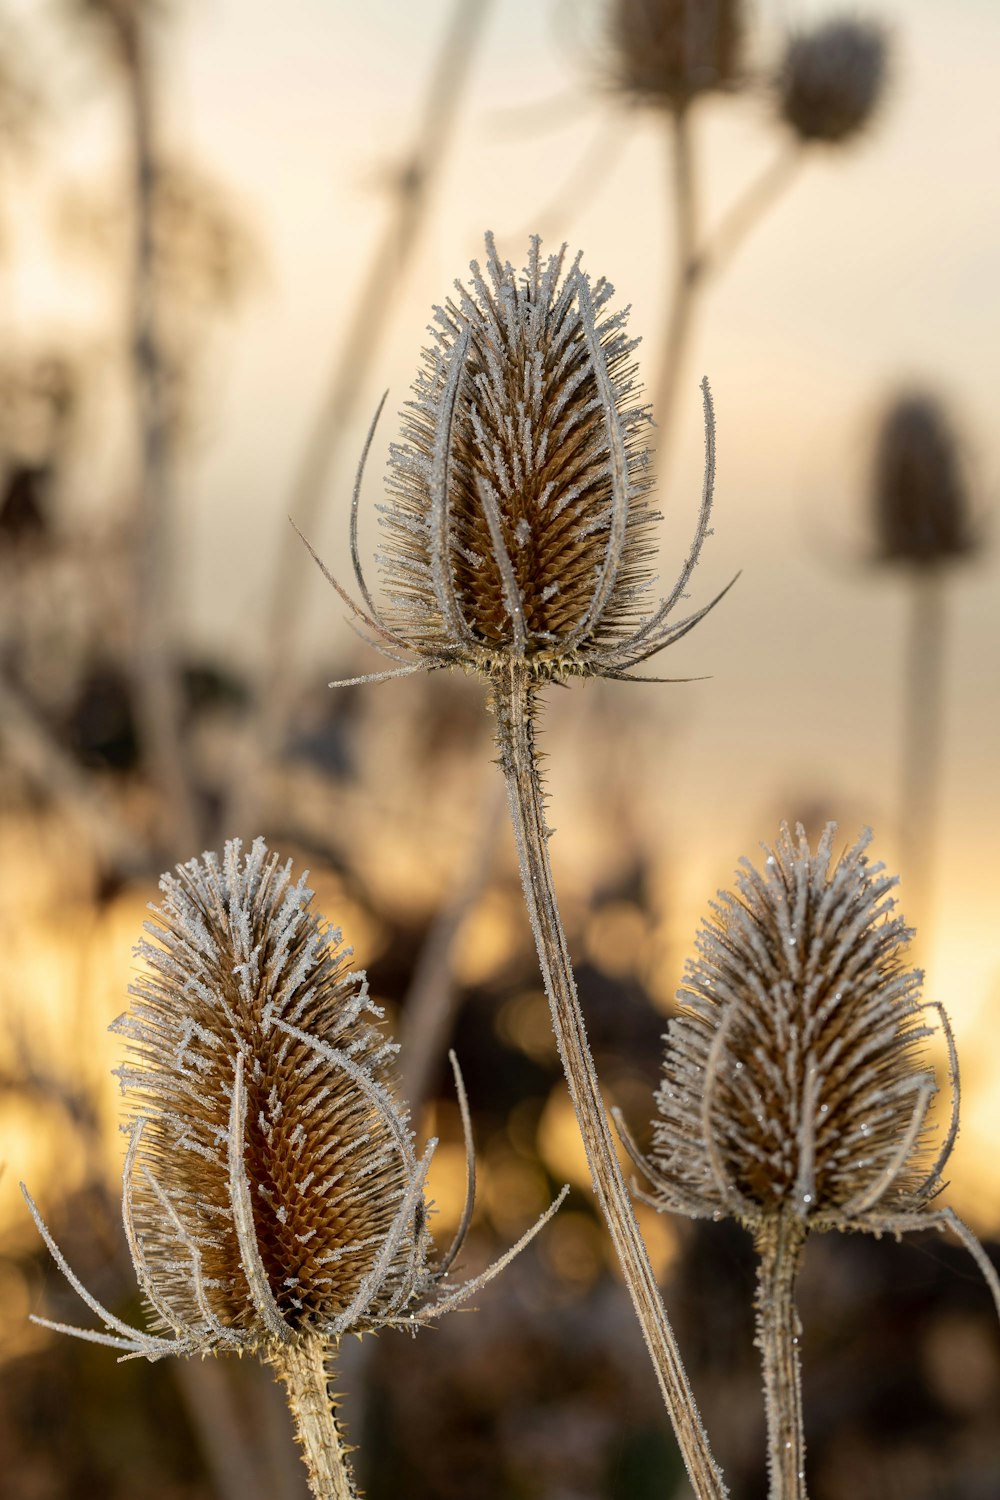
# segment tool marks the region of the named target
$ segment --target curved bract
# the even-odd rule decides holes
[[[500,259],[488,234],[485,272],[473,261],[471,283],[435,314],[431,343],[401,419],[401,440],[390,448],[387,503],[379,507],[384,539],[378,560],[384,599],[376,604],[361,567],[357,544],[357,518],[366,444],[352,509],[352,554],[359,604],[327,573],[370,642],[400,666],[385,676],[456,665],[495,681],[515,662],[537,683],[579,674],[618,677],[692,629],[717,600],[680,620],[674,619],[708,531],[714,480],[714,419],[707,383],[703,383],[707,454],[702,501],[693,545],[668,596],[656,598],[654,527],[659,518],[649,499],[648,410],[639,404],[633,342],[625,334],[626,311],[611,311],[612,288],[604,279],[592,284],[576,258],[568,264],[565,249],[544,261],[535,237],[523,273]]]
[[[470,1213],[450,1251],[438,1256],[430,1239],[424,1184],[436,1141],[418,1158],[405,1112],[394,1099],[394,1044],[386,1035],[362,972],[352,971],[340,936],[310,910],[312,891],[258,839],[245,856],[238,840],[162,878],[163,903],[154,908],[137,952],[147,967],[131,988],[132,1006],[112,1027],[127,1039],[129,1058],[117,1071],[130,1110],[123,1182],[123,1220],[138,1280],[151,1315],[151,1332],[134,1330],[99,1305],[74,1276],[28,1196],[28,1202],[48,1246],[73,1287],[104,1322],[104,1332],[49,1325],[153,1360],[167,1353],[254,1352],[279,1363],[287,1346],[332,1345],[345,1333],[426,1322],[469,1296],[495,1274],[549,1215],[480,1278],[453,1287],[445,1282]],[[468,1110],[458,1065],[452,1058],[469,1151],[469,1198],[474,1184]]]

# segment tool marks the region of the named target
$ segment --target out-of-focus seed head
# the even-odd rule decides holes
[[[920,997],[921,974],[907,965],[908,930],[890,894],[897,881],[866,857],[869,833],[834,861],[832,823],[812,853],[801,826],[794,838],[785,825],[760,871],[744,860],[733,892],[721,893],[697,940],[698,956],[687,965],[679,1016],[670,1022],[652,1151],[645,1164],[659,1205],[697,1216],[735,1216],[754,1229],[785,1213],[813,1228],[875,1228],[923,1213],[941,1186],[940,1171],[954,1138],[954,1126],[936,1163],[928,1160],[927,1111],[937,1086],[925,1056],[926,1012]]]
[[[470,287],[457,283],[457,298],[438,308],[430,346],[401,419],[403,439],[389,450],[388,503],[379,508],[385,537],[379,560],[385,603],[375,603],[361,568],[357,542],[358,501],[373,424],[355,485],[350,547],[361,606],[323,569],[374,645],[401,667],[350,681],[368,681],[456,664],[495,683],[511,668],[532,684],[576,674],[619,677],[692,629],[716,601],[677,622],[673,620],[709,530],[714,478],[714,417],[707,382],[702,382],[706,430],[706,468],[701,508],[692,547],[668,596],[652,599],[655,513],[649,502],[648,410],[639,404],[634,347],[625,334],[626,311],[609,310],[613,288],[603,279],[592,285],[576,258],[567,268],[565,249],[543,262],[536,237],[522,274],[500,259],[488,234],[485,272],[473,261]]]
[[[937,397],[916,391],[896,398],[886,409],[877,436],[871,480],[871,502],[878,559],[925,567],[942,565],[976,551],[978,540],[973,527],[960,445],[947,411]]]
[[[889,51],[887,34],[879,23],[849,16],[832,19],[790,37],[775,81],[780,116],[804,143],[842,144],[861,133],[872,119],[884,95]]]
[[[743,5],[740,0],[611,0],[607,18],[608,41],[612,57],[612,81],[614,89],[647,105],[673,109],[683,108],[699,95],[713,91],[734,89],[740,84],[743,31]]]

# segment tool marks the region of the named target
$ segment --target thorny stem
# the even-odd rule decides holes
[[[756,1306],[756,1344],[761,1354],[768,1436],[769,1500],[807,1500],[799,1343],[801,1328],[794,1302],[794,1287],[806,1231],[800,1218],[786,1213],[770,1223],[756,1235],[756,1247],[759,1258]]]
[[[340,1433],[328,1390],[327,1343],[317,1336],[295,1341],[282,1348],[274,1362],[276,1371],[285,1387],[287,1400],[308,1474],[310,1490],[315,1500],[357,1500],[358,1495],[349,1466],[346,1446]]]
[[[713,1457],[636,1220],[631,1198],[617,1157],[586,1032],[556,898],[547,848],[548,833],[536,757],[532,717],[534,691],[523,664],[515,662],[506,669],[508,675],[494,684],[493,701],[501,766],[505,776],[525,899],[532,926],[558,1047],[589,1163],[594,1190],[611,1236],[695,1494],[701,1500],[723,1500],[727,1493],[722,1476]]]
[[[914,570],[907,649],[901,778],[900,834],[902,867],[906,881],[908,918],[922,937],[922,950],[926,954],[941,764],[944,705],[944,570],[931,567]]]

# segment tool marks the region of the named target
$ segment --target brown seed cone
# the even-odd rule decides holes
[[[384,621],[410,648],[439,659],[470,660],[488,673],[491,660],[523,652],[538,678],[587,669],[588,652],[621,643],[639,626],[653,548],[651,531],[658,514],[648,504],[647,410],[635,404],[634,344],[624,336],[625,313],[606,313],[613,288],[602,279],[592,288],[576,260],[564,276],[564,251],[542,262],[536,238],[523,274],[500,261],[490,236],[485,278],[475,262],[471,286],[437,312],[434,339],[401,420],[403,441],[391,448],[389,497],[381,522],[387,536],[380,559],[385,598]],[[590,629],[587,623],[608,558],[610,539],[615,542],[610,596]],[[629,504],[620,538],[614,538],[616,465],[620,461]],[[447,496],[447,545],[436,552],[435,493],[443,485]],[[442,574],[454,609],[441,609]]]
[[[861,133],[872,119],[884,95],[888,57],[888,39],[883,27],[876,23],[847,16],[826,21],[810,30],[796,33],[789,39],[776,80],[779,115],[804,142],[840,144]]]
[[[735,893],[721,893],[697,940],[699,955],[687,966],[680,1016],[670,1022],[649,1167],[662,1205],[696,1216],[735,1215],[754,1229],[787,1212],[814,1228],[877,1227],[880,1220],[919,1213],[939,1189],[941,1160],[929,1167],[926,1111],[937,1086],[921,1045],[929,1032],[919,991],[923,975],[905,965],[908,930],[889,893],[897,882],[867,860],[867,833],[831,867],[834,825],[829,825],[814,855],[800,827],[795,840],[784,825],[761,873],[744,860]]]
[[[977,549],[959,443],[947,412],[936,396],[915,392],[898,396],[886,409],[878,431],[871,481],[872,510],[878,560],[932,567],[969,555]]]
[[[743,6],[740,0],[612,0],[607,19],[608,40],[613,56],[613,83],[617,90],[650,105],[676,109],[683,107],[700,94],[739,86],[743,35]]]
[[[416,1171],[406,1119],[391,1100],[393,1045],[373,1022],[381,1015],[368,998],[364,975],[348,971],[351,950],[309,910],[311,892],[258,840],[243,859],[238,841],[162,879],[163,899],[138,950],[148,969],[131,987],[132,1007],[113,1027],[129,1039],[130,1060],[117,1071],[130,1106],[133,1146],[126,1172],[125,1209],[140,1276],[158,1327],[212,1345],[257,1347],[294,1334],[331,1330],[370,1277]],[[422,1268],[423,1230],[413,1228],[401,1239],[358,1322],[370,1327],[406,1281],[414,1248]],[[244,1174],[251,1246],[263,1273],[264,1289],[254,1292],[254,1271],[237,1228],[241,1213],[238,1181]],[[271,1298],[278,1323],[261,1315],[260,1298]]]

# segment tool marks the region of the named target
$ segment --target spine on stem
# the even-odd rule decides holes
[[[274,1361],[276,1372],[285,1387],[287,1402],[295,1427],[296,1436],[307,1471],[310,1491],[315,1500],[358,1500],[359,1493],[355,1486],[347,1455],[348,1451],[339,1428],[329,1392],[328,1345],[321,1337],[312,1337],[284,1346]]]

